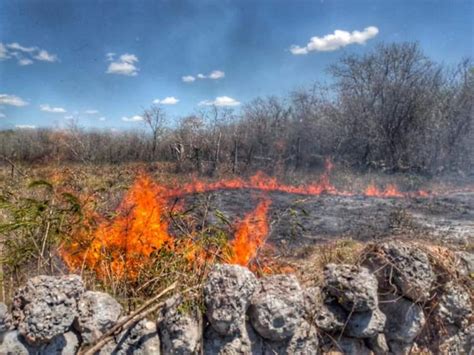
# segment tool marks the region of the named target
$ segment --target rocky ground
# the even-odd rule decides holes
[[[187,206],[207,203],[208,219],[212,222],[217,222],[216,211],[223,212],[230,222],[242,217],[256,206],[260,196],[268,196],[272,201],[270,212],[271,233],[267,241],[276,245],[281,252],[320,242],[331,241],[343,237],[363,241],[372,241],[407,233],[418,238],[459,246],[470,246],[474,241],[474,192],[461,192],[429,197],[382,198],[359,196],[333,196],[329,195],[313,196],[306,196],[275,192],[264,194],[258,191],[246,190],[224,190],[199,196],[187,197],[186,202]]]
[[[327,264],[323,271],[323,282],[317,285],[303,287],[294,275],[272,275],[258,278],[249,270],[238,265],[218,264],[212,268],[202,288],[203,307],[191,307],[180,293],[167,299],[154,317],[138,320],[129,327],[119,328],[95,354],[279,354],[296,354],[307,355],[327,353],[359,354],[469,354],[474,344],[474,335],[472,305],[472,276],[474,269],[472,254],[448,253],[439,259],[422,248],[406,242],[391,241],[372,245],[364,252],[364,258],[357,265],[341,264]],[[83,354],[125,316],[122,306],[106,293],[85,290],[79,275],[41,276],[30,279],[26,285],[17,290],[11,309],[0,303],[0,354]],[[452,259],[455,269],[445,266],[448,259]]]

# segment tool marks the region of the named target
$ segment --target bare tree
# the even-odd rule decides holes
[[[151,159],[153,162],[156,158],[157,148],[158,144],[158,140],[163,133],[164,133],[165,127],[167,121],[167,117],[165,112],[161,106],[155,105],[145,110],[143,114],[143,120],[145,124],[150,130],[152,135],[151,150]]]

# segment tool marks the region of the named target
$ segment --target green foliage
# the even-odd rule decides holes
[[[81,205],[79,199],[70,193],[58,191],[50,182],[43,180],[35,180],[29,184],[26,193],[26,197],[16,195],[7,191],[3,191],[0,197],[0,211],[6,217],[0,223],[0,229],[1,241],[3,249],[1,259],[3,271],[11,276],[23,273],[27,275],[38,273],[53,273],[55,269],[60,267],[57,249],[60,243],[72,230],[81,219]]]

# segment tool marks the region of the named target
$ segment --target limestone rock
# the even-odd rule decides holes
[[[111,342],[105,345],[99,354],[102,355],[107,355],[111,354],[116,355],[160,355],[160,341],[155,322],[144,319],[136,323],[130,328],[124,331]]]
[[[76,307],[78,299],[84,290],[82,282],[79,276],[75,275],[68,275],[59,277],[47,276],[40,276],[30,279],[25,286],[21,288],[17,291],[13,300],[13,317],[16,324],[21,335],[23,335],[28,343],[32,345],[38,345],[47,343],[55,337],[68,331],[77,315]]]
[[[223,336],[216,332],[212,326],[207,327],[204,333],[204,355],[232,355],[263,354],[262,340],[254,331],[250,324],[247,323],[242,326],[233,334]]]
[[[293,335],[289,340],[278,342],[274,342],[268,341],[264,342],[264,349],[263,353],[267,355],[316,355],[320,353],[319,346],[318,335],[315,327],[304,320],[303,322]]]
[[[9,331],[4,334],[3,340],[0,346],[0,354],[11,355],[30,355],[31,353],[35,354],[34,353],[29,345],[25,342],[24,338],[20,335],[18,331],[14,330],[13,331]]]
[[[380,333],[375,336],[371,338],[366,339],[366,344],[369,349],[375,354],[373,355],[384,355],[388,354],[389,350],[385,336],[383,333]]]
[[[385,334],[388,341],[397,341],[405,343],[411,343],[420,332],[425,323],[425,317],[422,308],[418,305],[405,298],[396,298],[392,300],[387,299],[380,303],[380,309],[386,316]]]
[[[208,276],[207,282],[204,287],[204,295],[206,307],[206,314],[209,321],[216,331],[222,335],[226,335],[236,333],[245,321],[245,315],[250,303],[250,299],[257,288],[258,282],[255,276],[246,268],[236,265],[221,264],[215,266]]]
[[[376,310],[367,312],[356,313],[352,313],[347,323],[345,330],[345,332],[348,336],[358,338],[370,338],[375,336],[384,330],[386,319],[386,315],[377,308]]]
[[[66,333],[58,336],[53,339],[49,344],[45,345],[39,350],[38,354],[61,354],[66,355],[75,354],[79,347],[79,339],[77,334],[71,331]]]
[[[459,285],[457,285],[453,282],[450,282],[443,287],[444,291],[441,297],[435,314],[443,321],[451,324],[455,324],[462,327],[472,313],[472,307],[469,292]]]
[[[304,309],[304,299],[302,290],[295,276],[293,275],[275,275],[261,279],[261,287],[258,293],[256,293],[252,299],[252,303],[249,309],[249,313],[251,322],[256,331],[263,337],[269,340],[279,341],[291,338],[303,321]]]
[[[325,281],[325,291],[336,298],[341,305],[349,312],[363,312],[376,309],[378,301],[377,294],[377,288],[378,286],[376,278],[365,268],[352,265],[338,264],[327,264],[324,271]]]
[[[340,305],[333,301],[334,302],[325,303],[321,304],[314,317],[314,321],[318,328],[323,330],[327,332],[333,332],[343,330],[348,314]]]
[[[80,333],[84,344],[91,344],[101,336],[108,330],[116,324],[123,311],[122,306],[112,297],[106,293],[93,291],[86,291],[78,302],[78,311],[79,315],[75,323],[75,327]]]
[[[474,253],[465,251],[459,251],[455,253],[461,265],[460,266],[459,270],[461,275],[472,279],[474,276]]]
[[[343,336],[337,343],[335,350],[341,351],[345,355],[370,355],[371,353],[370,349],[365,345],[364,341],[360,339],[347,337]]]
[[[375,271],[380,284],[384,286],[388,284],[394,284],[398,287],[398,292],[405,297],[410,299],[415,302],[425,302],[430,296],[430,292],[435,279],[435,275],[430,264],[427,254],[418,247],[396,241],[384,243],[380,246],[380,252],[369,254],[365,264]]]
[[[0,334],[8,331],[10,328],[12,324],[12,317],[8,310],[8,308],[4,303],[0,303]]]
[[[158,321],[158,327],[162,345],[163,354],[191,354],[198,353],[201,346],[202,328],[202,317],[200,312],[190,311],[180,311],[179,307],[182,303],[182,298],[178,296],[174,296],[166,301]]]

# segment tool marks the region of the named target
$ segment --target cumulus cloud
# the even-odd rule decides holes
[[[58,59],[56,55],[48,53],[46,50],[40,50],[38,54],[34,56],[34,58],[40,61],[51,62],[56,62]]]
[[[182,81],[188,83],[193,82],[197,79],[193,76],[189,75],[188,76],[184,76],[182,77]]]
[[[44,105],[40,105],[40,110],[44,112],[53,113],[66,113],[66,111],[64,108],[60,107],[52,107],[48,104],[42,104]]]
[[[135,55],[127,53],[123,54],[115,60],[115,55],[112,53],[107,53],[107,60],[111,61],[106,72],[106,73],[111,74],[130,76],[136,76],[139,70],[136,65],[138,59]]]
[[[19,97],[14,95],[2,94],[0,94],[0,105],[8,105],[13,106],[20,107],[28,105],[28,103],[26,101]]]
[[[90,115],[98,114],[99,112],[100,111],[93,109],[89,109],[91,110],[85,110],[84,113]]]
[[[174,105],[178,103],[179,101],[180,100],[174,97],[167,97],[163,99],[162,100],[158,99],[153,100],[153,103],[156,104],[170,105]]]
[[[20,125],[16,125],[14,126],[18,129],[34,129],[37,127],[34,125],[30,125],[22,124],[18,124]]]
[[[25,66],[33,64],[36,59],[36,61],[51,62],[58,62],[58,56],[36,46],[27,47],[15,42],[4,45],[3,43],[0,43],[0,60],[12,59],[12,58],[16,59],[20,66]]]
[[[135,116],[127,117],[122,117],[122,121],[129,122],[138,122],[143,121],[143,117],[138,115],[133,115]]]
[[[218,106],[222,107],[227,106],[236,106],[240,105],[240,102],[230,97],[226,96],[219,96],[221,97],[216,97],[215,100],[206,100],[199,102],[198,106]]]
[[[350,32],[341,30],[335,30],[333,34],[329,34],[322,37],[312,37],[307,45],[303,47],[294,44],[290,49],[291,53],[295,55],[305,55],[312,51],[333,51],[351,44],[364,44],[369,40],[375,37],[379,33],[378,27],[370,26],[361,31],[354,31]]]
[[[197,79],[207,79],[216,80],[221,79],[225,77],[225,73],[219,70],[215,70],[213,71],[207,75],[201,74],[203,73],[199,73],[195,76],[191,75],[184,76],[182,77],[182,81],[188,83],[193,82]]]

